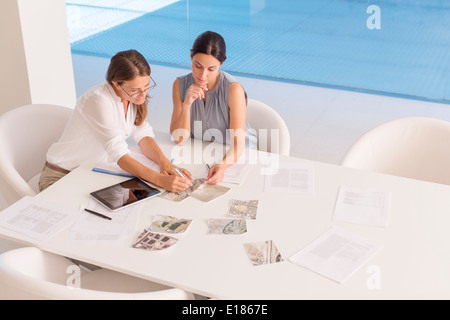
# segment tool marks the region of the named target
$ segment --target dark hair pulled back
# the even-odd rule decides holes
[[[191,57],[198,53],[208,54],[214,56],[222,64],[226,59],[226,45],[223,37],[219,34],[215,32],[211,31],[206,31],[198,36],[194,42],[193,46],[191,50]]]

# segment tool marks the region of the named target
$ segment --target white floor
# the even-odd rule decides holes
[[[364,132],[377,125],[396,118],[416,116],[432,117],[450,121],[450,105],[355,92],[273,81],[250,78],[237,77],[247,91],[249,97],[264,102],[274,108],[285,120],[289,128],[291,136],[291,156],[335,164],[339,164],[343,156],[354,141]],[[189,69],[175,68],[156,65],[152,65],[152,76],[158,84],[151,93],[152,97],[149,106],[149,122],[157,130],[168,131],[172,107],[171,97],[172,83],[177,76],[187,73]],[[73,61],[76,90],[78,96],[95,84],[104,81],[109,59],[97,57],[73,54]],[[0,209],[6,208],[6,204],[0,194]],[[8,245],[0,243],[0,252]]]

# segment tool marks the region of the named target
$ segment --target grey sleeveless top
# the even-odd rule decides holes
[[[213,89],[206,92],[206,107],[204,99],[196,99],[191,106],[190,113],[191,137],[208,141],[213,141],[226,144],[230,144],[230,137],[226,130],[229,129],[230,119],[229,98],[230,84],[237,81],[230,75],[223,71],[219,70],[219,78],[216,85]],[[190,85],[196,83],[191,72],[189,74],[179,77],[181,99],[184,101]],[[247,120],[246,123],[246,147],[251,149],[256,147],[257,142],[257,138],[254,130],[252,130]]]

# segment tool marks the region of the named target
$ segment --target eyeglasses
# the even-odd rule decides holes
[[[150,75],[151,84],[147,87],[142,90],[136,89],[134,89],[132,90],[136,92],[131,94],[126,91],[121,85],[119,85],[122,90],[131,98],[135,98],[142,94],[143,93],[147,92],[149,90],[153,89],[156,85],[156,83],[152,77]]]

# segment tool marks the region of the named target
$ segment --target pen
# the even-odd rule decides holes
[[[88,212],[103,218],[110,220],[112,220],[112,218],[108,216],[102,214],[92,210],[85,208],[84,210]]]
[[[178,173],[178,176],[179,174],[182,178],[186,179],[186,178],[178,168],[173,169]]]
[[[186,178],[179,169],[175,167],[174,169],[179,176],[185,179],[186,179]],[[174,161],[173,157],[170,161],[172,164]]]

